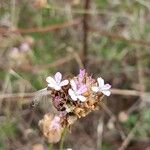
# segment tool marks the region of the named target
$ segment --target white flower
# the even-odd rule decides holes
[[[112,86],[108,84],[104,84],[104,81],[101,77],[97,79],[98,85],[99,86],[94,86],[92,87],[92,91],[97,92],[102,92],[104,95],[109,96],[110,96],[111,92],[109,90],[111,87]]]
[[[82,102],[84,102],[86,99],[87,98],[81,95],[81,94],[85,93],[87,90],[86,86],[82,86],[78,89],[77,90],[77,86],[74,80],[71,80],[70,82],[72,89],[69,89],[68,92],[73,101],[77,101],[78,99]]]
[[[52,88],[58,91],[62,89],[60,88],[68,84],[70,82],[67,80],[60,81],[62,80],[62,74],[59,72],[57,72],[54,77],[53,79],[51,76],[50,76],[46,78],[46,80],[48,83],[48,87]]]

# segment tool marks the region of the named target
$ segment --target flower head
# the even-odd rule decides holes
[[[101,77],[97,79],[98,85],[99,86],[94,86],[92,87],[92,91],[97,92],[95,93],[100,92],[107,96],[110,96],[111,92],[108,90],[112,87],[111,86],[110,84],[104,84],[104,81]]]
[[[46,78],[46,80],[48,83],[48,87],[49,87],[56,90],[57,91],[61,90],[61,86],[62,87],[68,84],[70,82],[67,80],[60,81],[62,80],[62,74],[59,72],[57,72],[54,77],[53,79],[51,76],[50,76]]]
[[[84,117],[90,113],[98,108],[103,97],[103,95],[109,96],[110,94],[110,90],[108,90],[112,87],[108,84],[104,84],[104,80],[101,77],[97,79],[97,81],[90,76],[88,74],[85,70],[80,70],[79,74],[71,79],[61,81],[62,79],[62,75],[59,71],[53,76],[55,77],[47,77],[46,81],[48,82],[48,87],[51,87],[46,89],[51,92],[50,93],[52,101],[53,106],[56,108],[56,116],[50,114],[46,114],[43,119],[39,121],[39,125],[44,135],[50,143],[55,143],[59,141],[61,137],[63,131],[66,127],[70,129],[70,128],[74,123],[77,119]],[[66,86],[63,88],[61,87]]]
[[[45,114],[43,119],[39,121],[39,125],[43,133],[43,134],[47,139],[49,143],[56,143],[61,139],[61,135],[63,130],[63,128],[61,124],[61,123],[60,119],[61,120],[59,116],[53,116],[50,114]]]
[[[56,116],[55,116],[53,120],[51,122],[50,126],[50,130],[55,129],[56,129],[56,130],[60,128],[60,117]]]
[[[82,94],[86,92],[87,90],[87,89],[86,85],[83,85],[79,87],[81,88],[77,88],[77,85],[74,80],[71,80],[70,82],[72,89],[69,89],[68,92],[73,101],[77,101],[78,99],[82,102],[84,102],[86,99],[87,98],[82,95]]]

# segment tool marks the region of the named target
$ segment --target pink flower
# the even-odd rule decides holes
[[[83,80],[85,76],[85,69],[80,69],[79,74],[76,80],[75,81],[75,82],[77,86],[77,88],[79,88],[83,86],[84,84],[83,85]]]
[[[60,81],[62,80],[62,74],[59,72],[57,72],[54,77],[53,79],[51,76],[50,76],[46,78],[46,80],[48,83],[48,87],[49,87],[58,91],[62,89],[60,88],[68,84],[70,82],[67,80]]]
[[[97,92],[95,93],[100,92],[102,92],[104,95],[109,96],[110,96],[111,92],[109,90],[111,87],[112,86],[108,84],[104,84],[104,81],[101,77],[97,79],[98,85],[99,86],[94,86],[92,87],[92,91]]]
[[[62,99],[58,96],[56,96],[53,100],[54,106],[56,106],[56,107],[60,104],[61,100]]]
[[[74,80],[71,80],[70,82],[72,89],[69,89],[68,92],[73,101],[77,101],[78,99],[82,102],[83,102],[86,100],[86,96],[85,98],[82,94],[86,92],[87,90],[87,89],[86,85],[82,85],[78,90],[77,85]]]
[[[60,127],[60,117],[56,116],[55,116],[53,120],[51,122],[50,126],[50,130],[55,129],[59,129]]]
[[[78,77],[79,75],[79,81],[82,81],[85,75],[85,69],[80,69],[79,73]]]

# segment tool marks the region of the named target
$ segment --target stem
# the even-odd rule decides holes
[[[47,149],[52,150],[53,150],[53,143],[51,143],[50,145],[49,143],[49,148]]]
[[[84,14],[83,17],[83,48],[81,56],[83,64],[84,64],[84,67],[86,67],[86,62],[88,51],[88,20],[89,14]],[[90,6],[90,0],[85,0],[84,9],[85,11],[89,11],[88,10]]]
[[[62,136],[59,147],[59,150],[63,150],[63,148],[65,137],[67,129],[65,128],[62,134]]]

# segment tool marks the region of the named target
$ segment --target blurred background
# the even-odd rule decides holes
[[[150,150],[150,52],[150,0],[1,0],[0,3],[0,150],[46,150],[50,149],[79,150]],[[46,87],[45,78],[59,71],[66,77],[78,74],[80,68],[86,68],[87,72],[95,77],[103,77],[106,81],[112,85],[112,93],[110,97],[104,98],[103,103],[100,109],[77,121],[72,128],[71,131],[66,133],[61,142],[53,145],[46,142],[41,133],[38,126],[38,122],[46,112],[52,112],[49,97],[37,95],[34,92]]]

